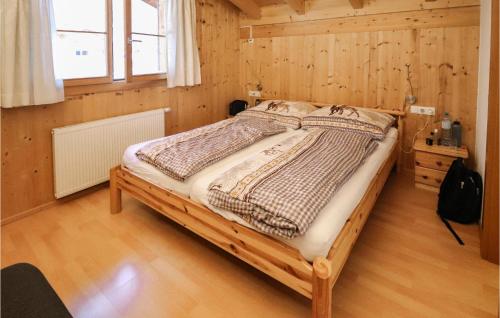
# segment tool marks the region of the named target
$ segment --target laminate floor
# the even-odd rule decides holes
[[[310,301],[146,207],[124,194],[123,213],[111,216],[108,211],[108,189],[103,189],[78,199],[56,206],[2,227],[1,244],[2,267],[19,262],[29,262],[40,268],[75,317],[260,317],[310,317]],[[479,255],[478,226],[454,226],[467,245],[459,246],[435,214],[436,194],[414,188],[411,177],[393,174],[386,185],[334,289],[334,317],[498,317],[498,266],[481,259]]]

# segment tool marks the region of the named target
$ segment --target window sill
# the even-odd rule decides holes
[[[74,86],[65,86],[65,97],[97,93],[128,90],[149,87],[166,86],[166,79],[158,79],[160,80],[142,81],[133,82],[119,81],[115,81],[111,83],[95,84],[84,85]]]

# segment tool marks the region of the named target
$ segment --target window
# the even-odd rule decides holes
[[[91,83],[110,82],[111,67],[110,50],[110,35],[111,31],[108,27],[108,6],[110,6],[110,1],[102,0],[87,0],[83,1],[69,0],[54,0],[53,2],[57,33],[54,43],[54,57],[55,71],[57,75],[66,80],[74,80],[72,81],[65,81],[66,84],[85,84],[89,78]]]
[[[65,85],[80,85],[104,83],[110,83],[114,81],[129,82],[141,80],[150,80],[166,78],[166,45],[165,8],[166,0],[53,0],[54,12],[57,32],[57,36],[54,42],[54,61],[56,74],[65,80]]]
[[[131,0],[127,16],[128,24],[127,33],[128,37],[129,50],[131,58],[127,60],[128,64],[128,80],[163,78],[166,71],[166,53],[165,22],[165,1],[153,0]]]

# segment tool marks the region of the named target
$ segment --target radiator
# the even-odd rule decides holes
[[[54,173],[54,189],[56,198],[60,198],[109,180],[109,169],[120,164],[124,151],[129,145],[164,136],[165,126],[165,118],[164,113],[170,109],[166,108],[121,116],[52,129]]]

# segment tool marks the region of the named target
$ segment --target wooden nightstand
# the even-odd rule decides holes
[[[434,145],[430,146],[425,143],[425,140],[417,140],[414,145],[415,155],[415,186],[421,188],[432,191],[438,192],[441,184],[449,168],[454,160],[458,158],[468,159],[468,149],[464,146],[459,148],[455,147],[450,147],[438,145]]]

